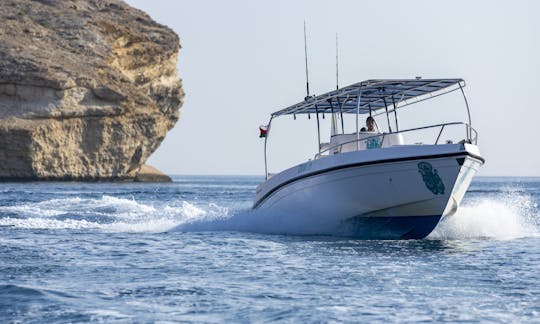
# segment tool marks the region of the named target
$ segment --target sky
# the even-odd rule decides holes
[[[335,89],[335,37],[339,36],[339,85],[344,86],[368,79],[385,78],[447,78],[459,77],[466,80],[466,93],[471,108],[472,126],[479,132],[478,145],[487,162],[478,174],[484,176],[540,176],[540,158],[538,122],[540,118],[540,105],[536,99],[540,89],[540,1],[531,0],[505,1],[434,1],[430,0],[314,1],[276,0],[272,1],[232,0],[167,1],[127,0],[129,4],[146,12],[158,22],[170,27],[179,35],[181,44],[178,67],[186,95],[184,104],[180,111],[180,119],[148,162],[167,174],[260,175],[264,174],[263,141],[258,138],[258,126],[268,122],[271,113],[301,101],[305,95],[305,78],[303,25],[306,21],[310,85],[311,93],[321,94]],[[273,123],[269,147],[269,171],[277,171],[314,156],[316,148],[316,125],[314,120],[285,118]],[[444,99],[440,101],[428,100],[417,109],[412,105],[398,118],[406,126],[416,126],[420,120],[447,117],[454,121],[466,121],[466,110],[462,99]]]

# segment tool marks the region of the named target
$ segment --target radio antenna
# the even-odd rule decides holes
[[[305,54],[305,63],[306,81],[306,89],[307,95],[305,99],[305,100],[309,99],[310,95],[309,86],[308,64],[307,47],[306,27],[306,23],[304,20],[304,36]]]
[[[336,90],[340,89],[339,88],[339,68],[338,51],[338,33],[336,33]]]

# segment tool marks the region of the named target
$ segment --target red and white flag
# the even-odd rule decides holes
[[[267,136],[268,130],[268,126],[264,125],[262,125],[259,127],[260,133],[259,137],[262,138],[268,137]]]

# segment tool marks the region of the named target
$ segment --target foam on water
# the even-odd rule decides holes
[[[443,220],[428,238],[436,240],[455,240],[480,238],[503,239],[511,239],[540,236],[537,206],[527,196],[515,194],[504,200],[493,198],[484,198],[470,203],[461,207],[456,214]],[[219,231],[223,230],[278,234],[292,234],[297,235],[312,234],[315,230],[319,234],[338,235],[342,234],[342,228],[338,222],[331,224],[313,224],[313,220],[290,217],[284,217],[266,212],[254,211],[246,211],[234,214],[229,217],[219,217],[200,219],[195,217],[179,225],[175,230],[184,231]]]
[[[198,205],[185,201],[173,201],[160,205],[139,202],[135,200],[104,195],[100,198],[84,198],[74,197],[0,207],[0,213],[5,215],[0,220],[0,226],[30,229],[75,229],[79,230],[90,229],[111,232],[156,232],[179,231],[185,232],[204,231],[234,231],[258,233],[303,235],[310,234],[341,235],[342,229],[339,223],[317,223],[310,219],[273,214],[267,211],[256,211],[248,210],[229,213],[229,209],[213,203]],[[508,239],[539,236],[539,221],[536,204],[523,192],[509,191],[504,199],[496,197],[473,200],[461,206],[456,214],[443,220],[428,238],[436,240],[453,240],[479,238]]]
[[[105,195],[100,198],[75,198],[53,199],[41,202],[0,207],[0,213],[9,215],[0,218],[0,226],[9,226],[18,228],[33,229],[95,229],[114,232],[166,232],[180,223],[189,222],[195,219],[202,220],[208,217],[223,216],[228,214],[229,209],[210,204],[203,209],[185,201],[174,202],[170,205],[164,205],[158,207],[138,202],[132,199],[119,198]]]
[[[503,198],[483,198],[465,205],[461,206],[455,215],[443,219],[437,227],[428,238],[433,239],[456,239],[489,238],[505,240],[529,237],[536,237],[540,236],[539,225],[539,217],[536,204],[526,194],[515,192],[511,192]]]

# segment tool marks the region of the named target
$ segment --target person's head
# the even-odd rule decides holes
[[[375,121],[373,117],[369,116],[368,118],[367,116],[366,122],[367,130],[370,131],[375,131]]]

